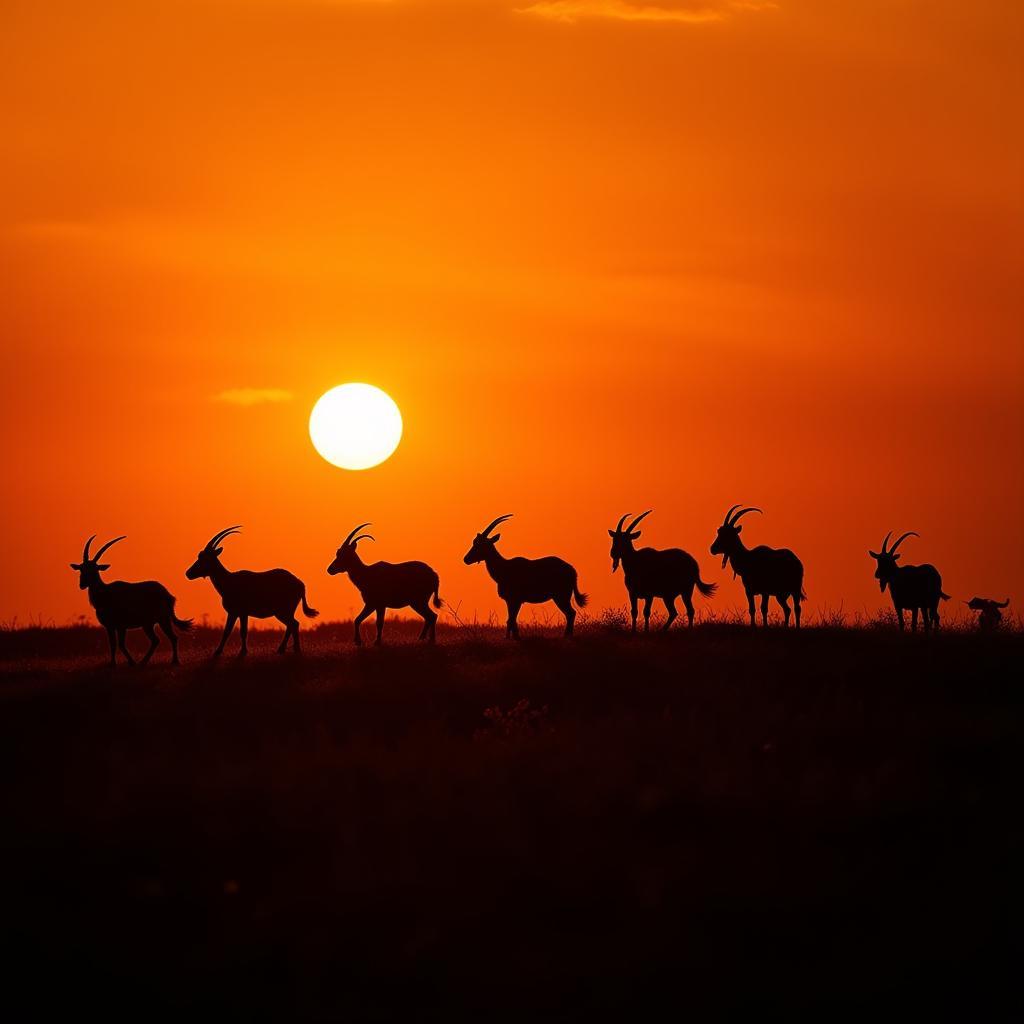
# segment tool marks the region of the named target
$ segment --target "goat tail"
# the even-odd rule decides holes
[[[696,582],[696,587],[702,596],[706,598],[710,598],[714,596],[718,588],[717,583],[705,583],[698,575]]]
[[[306,597],[305,587],[303,586],[301,602],[303,613],[307,618],[316,618],[319,614],[318,610],[309,606]]]
[[[444,602],[439,595],[439,578],[435,583],[433,594],[433,604],[436,609],[440,609],[444,606]]]
[[[585,593],[580,591],[578,585],[578,581],[574,576],[573,591],[573,596],[577,607],[582,608],[588,604],[589,596]]]
[[[808,600],[807,595],[803,588],[804,587],[801,587],[800,596],[801,600]]]
[[[172,613],[172,622],[177,629],[184,632],[191,630],[193,626],[193,619],[181,619]]]
[[[940,592],[939,596],[942,600],[946,601],[950,600],[950,595],[949,595],[945,593],[940,590]]]

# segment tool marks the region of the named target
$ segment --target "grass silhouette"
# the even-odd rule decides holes
[[[114,1011],[139,1005],[237,1019],[368,1019],[652,1014],[658,1007],[701,1016],[757,1012],[864,1011],[876,1005],[1005,1011],[1020,904],[1014,895],[1024,839],[1017,806],[1024,776],[1024,699],[1018,682],[1024,635],[1014,629],[984,638],[961,629],[913,637],[880,628],[769,629],[719,622],[662,636],[630,637],[610,612],[564,642],[557,622],[526,629],[520,644],[495,639],[503,625],[439,626],[436,649],[415,644],[420,622],[394,620],[391,647],[355,650],[349,623],[328,623],[308,632],[302,658],[275,656],[282,631],[252,631],[250,659],[207,662],[220,630],[202,627],[182,638],[182,667],[173,669],[158,654],[147,670],[102,668],[106,637],[91,627],[0,632],[0,748],[3,752],[5,973],[41,1013],[64,994]]]

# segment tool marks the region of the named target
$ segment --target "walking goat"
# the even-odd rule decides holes
[[[793,597],[795,624],[799,629],[801,617],[801,601],[806,599],[802,584],[804,570],[800,559],[789,549],[776,549],[762,545],[752,549],[747,549],[740,537],[742,526],[737,525],[740,518],[750,512],[762,512],[760,508],[735,505],[729,509],[710,549],[711,554],[723,555],[722,568],[731,561],[735,573],[740,576],[747,596],[751,626],[755,626],[755,597],[761,596],[762,624],[767,625],[769,599],[774,596],[782,608],[785,626],[789,624],[790,610],[788,598]]]
[[[227,618],[222,638],[212,657],[220,656],[237,620],[239,624],[241,643],[240,656],[247,655],[248,618],[277,618],[285,627],[285,635],[278,649],[278,654],[284,654],[291,636],[295,653],[300,652],[298,619],[294,615],[300,600],[305,617],[314,618],[320,613],[307,604],[305,584],[290,572],[280,568],[258,572],[243,570],[231,572],[219,560],[223,550],[220,545],[225,538],[240,532],[240,526],[233,526],[214,535],[184,574],[189,579],[209,578],[220,596]]]
[[[499,596],[505,601],[508,611],[506,637],[519,640],[517,619],[522,604],[553,601],[566,617],[565,636],[572,636],[576,613],[571,601],[581,608],[587,604],[587,595],[579,591],[577,571],[572,565],[555,556],[533,559],[520,557],[506,558],[497,551],[496,544],[501,535],[490,533],[496,526],[509,519],[512,515],[503,515],[494,520],[483,532],[477,534],[463,561],[468,565],[483,561],[491,578],[497,583]]]
[[[363,563],[357,551],[357,544],[362,539],[375,540],[371,535],[359,533],[368,523],[364,523],[354,529],[339,548],[327,571],[330,576],[347,573],[361,595],[364,605],[354,622],[355,630],[354,641],[357,646],[362,644],[360,629],[362,623],[372,611],[376,611],[376,645],[380,646],[386,609],[410,607],[425,620],[419,639],[435,642],[437,615],[430,607],[430,599],[433,595],[434,608],[441,608],[443,603],[439,596],[439,576],[431,567],[422,562],[412,561],[395,564],[383,561],[370,564]]]
[[[687,611],[688,623],[692,627],[694,616],[692,593],[695,586],[704,597],[712,598],[718,586],[701,581],[697,561],[687,552],[677,548],[661,550],[647,547],[636,550],[633,542],[642,535],[635,527],[654,510],[648,510],[634,519],[628,526],[623,527],[629,513],[622,517],[614,530],[607,530],[613,542],[611,546],[612,572],[616,572],[621,562],[631,607],[632,631],[636,632],[639,599],[644,601],[644,632],[648,631],[652,603],[656,597],[664,602],[668,615],[663,631],[667,631],[677,616],[675,598],[680,595]]]
[[[161,583],[153,581],[132,583],[120,581],[105,583],[100,574],[110,568],[108,564],[100,564],[100,559],[109,548],[126,537],[120,536],[104,544],[94,556],[90,556],[90,545],[96,539],[94,535],[85,542],[81,563],[71,563],[71,568],[79,573],[79,588],[87,591],[98,620],[106,629],[110,648],[110,666],[116,666],[116,648],[120,650],[130,665],[135,662],[126,647],[125,634],[128,629],[142,628],[151,644],[142,659],[142,665],[148,663],[159,642],[154,626],[158,625],[169,640],[172,648],[172,664],[178,665],[178,642],[174,627],[186,632],[191,628],[192,620],[179,619],[174,613],[176,599]]]
[[[940,574],[932,564],[896,566],[900,556],[896,550],[907,537],[920,535],[913,531],[905,533],[887,550],[887,546],[892,530],[884,538],[881,552],[868,551],[877,563],[875,577],[879,582],[881,593],[889,588],[901,632],[905,629],[904,610],[911,609],[911,632],[916,631],[919,609],[922,615],[924,631],[928,632],[932,626],[939,628],[938,604],[940,600],[948,600],[950,596],[942,592],[942,583]]]

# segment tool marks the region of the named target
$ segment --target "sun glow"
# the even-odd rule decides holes
[[[347,383],[328,390],[314,405],[309,422],[310,437],[318,453],[331,464],[348,470],[364,470],[380,464],[392,455],[400,442],[403,426],[401,414],[395,402],[381,389],[365,383]]]

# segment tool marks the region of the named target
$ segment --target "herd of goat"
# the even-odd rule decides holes
[[[222,637],[213,654],[219,656],[238,622],[242,655],[246,655],[249,618],[276,618],[286,629],[278,653],[285,654],[290,638],[295,652],[300,650],[297,606],[311,619],[319,613],[307,603],[305,583],[284,569],[231,571],[222,564],[223,541],[241,530],[237,525],[214,534],[184,574],[190,580],[208,578],[220,596],[227,617]],[[160,582],[106,582],[100,575],[110,567],[100,560],[123,536],[107,542],[94,554],[89,553],[95,535],[85,542],[82,561],[71,565],[109,638],[111,665],[116,664],[117,649],[132,663],[125,641],[127,629],[142,629],[151,643],[141,663],[148,662],[159,643],[157,626],[170,640],[173,664],[178,664],[177,630],[189,630],[192,621],[175,616],[175,598]],[[440,601],[438,573],[423,561],[365,563],[357,552],[359,542],[375,538],[361,532],[368,522],[352,529],[327,569],[328,575],[348,574],[365,604],[355,620],[354,643],[361,644],[361,624],[373,612],[376,616],[376,644],[381,643],[386,610],[411,608],[425,621],[419,639],[434,642]],[[613,574],[622,566],[631,609],[632,630],[636,632],[639,601],[643,601],[644,630],[648,630],[653,601],[662,600],[669,615],[662,629],[668,629],[677,616],[676,599],[681,597],[691,627],[694,619],[693,590],[710,599],[718,585],[701,580],[697,559],[682,549],[637,548],[638,526],[650,510],[631,519],[627,513],[610,532]],[[506,637],[519,639],[518,616],[522,605],[553,601],[565,617],[565,636],[572,635],[577,609],[586,606],[588,596],[579,590],[577,570],[561,558],[504,557],[496,546],[502,536],[492,531],[512,516],[503,514],[476,535],[463,561],[468,565],[483,562],[508,610]],[[802,562],[791,550],[743,544],[740,518],[760,508],[731,506],[709,550],[721,556],[724,569],[730,562],[747,595],[751,627],[755,624],[757,597],[765,626],[771,597],[781,606],[786,626],[792,613],[799,628],[804,598]],[[938,571],[931,564],[899,566],[898,547],[916,532],[906,532],[889,547],[890,530],[879,552],[871,551],[881,591],[889,590],[901,631],[905,628],[904,611],[911,611],[911,630],[916,630],[919,612],[926,632],[939,626],[938,602],[947,600]],[[968,605],[981,613],[982,628],[997,626],[1007,603],[975,598]]]

